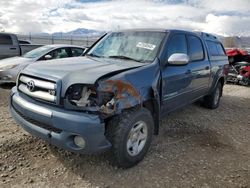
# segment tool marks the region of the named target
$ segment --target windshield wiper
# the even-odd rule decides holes
[[[114,55],[112,56],[108,56],[108,58],[116,58],[121,59],[132,60],[138,62],[144,62],[141,60],[137,60],[130,57],[125,56],[121,55]]]

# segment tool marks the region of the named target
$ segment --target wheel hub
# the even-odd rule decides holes
[[[138,155],[143,149],[145,145],[147,139],[148,133],[148,129],[146,123],[142,121],[138,121],[140,122],[135,123],[130,131],[127,142],[127,153],[128,151],[129,155],[134,156]]]

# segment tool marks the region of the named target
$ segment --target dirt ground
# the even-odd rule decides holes
[[[161,121],[162,123],[159,136],[154,137],[151,149],[145,159],[135,167],[127,170],[118,169],[110,165],[107,159],[108,154],[94,155],[90,156],[82,155],[78,155],[64,151],[52,146],[37,138],[33,137],[21,129],[13,120],[10,116],[8,110],[8,100],[9,90],[0,90],[0,187],[118,187],[211,187],[250,187],[250,88],[233,85],[226,85],[224,89],[224,94],[219,108],[215,110],[206,109],[202,107],[197,103],[171,114]]]

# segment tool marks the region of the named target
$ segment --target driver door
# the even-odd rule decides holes
[[[188,66],[189,65],[170,65],[168,64],[163,67],[162,74],[162,110],[163,114],[168,113],[178,108],[187,104],[190,92],[190,86],[192,79],[191,71],[189,71]],[[187,42],[185,34],[181,33],[176,33],[171,35],[167,43],[167,60],[172,54],[177,53],[183,53],[188,54],[188,49]]]

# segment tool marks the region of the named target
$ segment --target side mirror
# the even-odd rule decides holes
[[[52,57],[51,55],[45,55],[45,60],[49,60],[53,58]]]
[[[175,53],[171,55],[168,59],[168,64],[173,65],[187,65],[189,61],[189,56],[187,54],[181,53]]]

